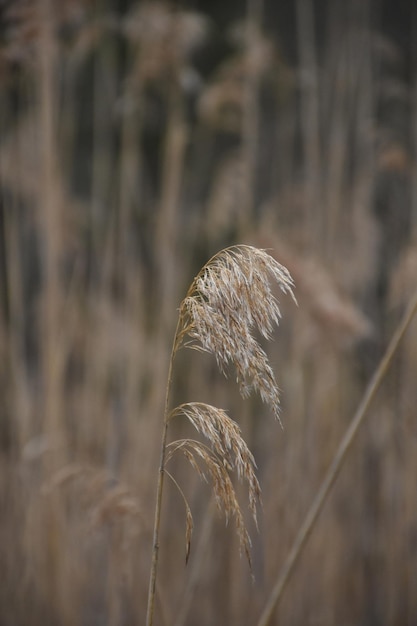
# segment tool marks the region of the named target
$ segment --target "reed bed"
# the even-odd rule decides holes
[[[0,76],[0,452],[0,623],[17,625],[145,624],[154,543],[155,486],[161,465],[161,430],[167,427],[164,495],[160,503],[158,575],[155,579],[154,622],[159,625],[266,624],[413,624],[417,613],[415,582],[417,577],[415,484],[417,431],[415,422],[417,349],[416,322],[412,320],[396,350],[331,485],[285,578],[309,510],[335,462],[335,455],[398,326],[416,290],[416,223],[415,16],[401,3],[395,11],[385,3],[297,0],[291,17],[282,3],[231,3],[223,8],[148,2],[17,0],[1,5]],[[299,307],[293,306],[293,278]],[[284,580],[286,593],[273,591]]]

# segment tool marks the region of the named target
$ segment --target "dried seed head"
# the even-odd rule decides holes
[[[171,414],[171,418],[181,414],[187,417],[197,431],[207,438],[214,453],[222,462],[226,470],[236,470],[239,478],[245,480],[248,486],[249,496],[249,506],[253,517],[256,524],[256,506],[260,499],[260,487],[255,472],[256,464],[253,456],[242,436],[240,429],[236,422],[229,417],[223,409],[202,403],[188,403],[178,406]]]
[[[288,270],[264,251],[249,246],[241,245],[222,250],[205,265],[194,279],[180,307],[179,319],[173,354],[183,345],[202,351],[213,353],[220,369],[224,374],[229,364],[234,365],[241,394],[246,397],[254,390],[259,393],[263,401],[270,405],[275,415],[279,418],[279,394],[274,375],[266,354],[254,336],[254,331],[258,331],[265,339],[270,339],[274,325],[279,323],[280,309],[271,287],[271,282],[276,282],[283,293],[288,294],[295,300],[293,292],[294,284]],[[175,441],[168,445],[167,463],[177,451],[182,453],[202,479],[206,480],[206,471],[211,481],[215,500],[227,520],[230,516],[234,518],[241,548],[245,552],[250,565],[250,540],[229,472],[235,469],[239,477],[248,483],[249,507],[256,524],[256,506],[260,498],[260,486],[255,474],[256,465],[253,456],[241,435],[240,427],[223,410],[207,404],[194,402],[183,404],[172,410],[167,420],[183,414],[208,441],[209,446],[193,439],[186,439]],[[186,502],[187,512],[186,539],[186,560],[189,554],[192,525],[191,513]]]
[[[206,264],[195,278],[180,308],[180,329],[177,335],[177,350],[182,344],[195,349],[213,353],[223,374],[229,364],[233,364],[236,370],[238,384],[242,396],[247,397],[253,389],[259,393],[263,401],[270,405],[275,415],[279,418],[279,391],[266,354],[253,335],[257,329],[265,339],[270,339],[274,325],[278,323],[281,315],[278,302],[272,292],[271,280],[277,283],[282,292],[289,295],[296,301],[293,291],[294,283],[287,269],[270,256],[267,252],[250,246],[241,245],[222,250]]]
[[[215,453],[202,443],[191,439],[182,439],[168,445],[167,463],[176,452],[181,452],[196,470],[200,477],[206,480],[206,475],[199,463],[203,462],[209,477],[212,484],[214,497],[216,504],[220,512],[226,516],[226,523],[230,517],[234,517],[238,537],[241,549],[245,554],[251,567],[250,548],[251,544],[249,535],[246,528],[243,517],[230,476],[222,460]],[[188,529],[186,532],[187,540],[191,537]],[[189,546],[187,546],[187,554],[189,554]]]

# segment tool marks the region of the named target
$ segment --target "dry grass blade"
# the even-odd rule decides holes
[[[186,510],[186,530],[185,534],[186,554],[185,562],[188,563],[191,547],[191,539],[194,525],[191,510],[185,495],[183,491],[176,480],[172,475],[172,474],[165,469],[165,472],[174,484],[178,490],[184,502]]]
[[[293,291],[294,283],[287,269],[270,256],[267,252],[250,246],[240,245],[222,250],[206,264],[195,278],[180,308],[180,330],[177,336],[176,350],[181,344],[214,354],[220,369],[224,374],[229,363],[234,365],[241,394],[246,397],[254,390],[259,393],[263,401],[270,405],[275,415],[279,418],[279,391],[266,354],[254,336],[254,331],[259,331],[264,338],[270,339],[273,328],[281,316],[278,302],[272,291],[271,281],[276,282],[282,292],[291,296],[296,303]]]

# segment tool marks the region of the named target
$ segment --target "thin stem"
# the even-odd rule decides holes
[[[152,557],[149,584],[146,626],[152,626],[154,613],[156,580],[159,557],[159,536],[161,516],[162,496],[163,492],[165,468],[167,441],[167,435],[169,419],[169,404],[172,379],[173,363],[177,348],[177,336],[179,329],[181,320],[181,316],[179,316],[175,333],[170,359],[166,391],[163,428],[162,433],[160,453],[159,471],[158,478],[155,510],[154,523]]]
[[[391,363],[398,346],[417,310],[417,291],[409,304],[402,320],[396,330],[378,367],[373,376],[342,440],[329,468],[298,532],[293,545],[270,595],[259,620],[256,626],[267,626],[280,599],[286,585],[302,551],[328,495],[336,479],[358,431],[366,415],[368,409]]]
[[[321,168],[320,121],[320,101],[318,89],[319,84],[316,53],[317,48],[315,38],[313,4],[312,0],[297,0],[296,5],[297,29],[297,40],[301,69],[301,87],[302,135],[304,155],[304,169],[306,185],[306,195],[310,209],[309,213],[306,217],[307,221],[306,225],[312,234],[314,247],[321,246],[323,239],[323,223],[319,223],[318,216],[323,214],[318,210],[321,205],[321,181],[320,176]]]
[[[155,511],[153,538],[152,558],[149,585],[147,615],[146,622],[147,626],[152,626],[153,622],[154,607],[155,601],[155,591],[157,571],[159,556],[159,535],[161,512],[162,497],[164,480],[164,471],[167,435],[168,424],[165,420],[164,423],[161,444],[160,460],[157,490],[157,495]]]
[[[172,474],[167,470],[165,468],[165,473],[171,480],[177,489],[182,498],[187,511],[190,509],[185,495],[179,484]]]

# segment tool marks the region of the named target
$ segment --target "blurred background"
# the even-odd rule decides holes
[[[282,299],[283,320],[267,349],[282,393],[282,429],[258,398],[242,401],[233,382],[219,375],[213,358],[185,350],[178,355],[174,379],[175,401],[205,401],[228,410],[238,422],[256,459],[263,498],[259,533],[251,527],[255,582],[240,552],[232,523],[226,526],[211,502],[210,489],[183,463],[169,466],[188,498],[195,524],[190,560],[185,567],[185,509],[177,489],[168,483],[164,497],[156,624],[164,626],[255,625],[298,529],[354,411],[417,283],[417,5],[411,0],[249,0],[164,2],[123,0],[1,0],[0,15],[0,625],[135,625],[144,623],[161,427],[169,356],[180,301],[201,265],[223,246],[242,242],[265,248],[293,274],[299,307]],[[271,623],[308,626],[404,626],[417,624],[417,327],[414,323],[394,360]],[[178,422],[169,436],[184,437],[186,425]],[[238,489],[243,510],[247,512],[246,494]]]

